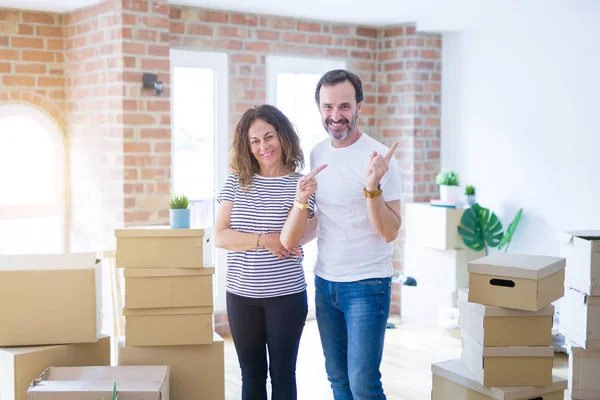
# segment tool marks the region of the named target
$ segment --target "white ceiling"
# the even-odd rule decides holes
[[[514,21],[549,20],[559,20],[567,12],[598,12],[600,17],[600,1],[596,0],[326,0],[304,0],[300,1],[276,0],[166,0],[171,4],[195,6],[213,9],[295,17],[304,19],[337,22],[375,26],[389,26],[409,22],[416,22],[420,30],[438,31],[467,29],[498,24],[509,24]],[[0,0],[0,7],[28,9],[46,11],[64,12],[87,6],[100,0]]]

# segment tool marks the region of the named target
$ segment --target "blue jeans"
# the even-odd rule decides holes
[[[332,282],[315,276],[315,298],[316,316],[322,345],[325,357],[326,369],[335,400],[347,400],[386,399],[381,382],[380,366],[391,299],[391,278],[378,278],[352,282]]]

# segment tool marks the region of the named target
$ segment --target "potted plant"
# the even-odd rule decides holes
[[[459,175],[455,171],[451,170],[441,170],[437,175],[435,179],[440,189],[440,201],[443,203],[459,203],[460,198],[459,185],[460,184]]]
[[[112,400],[118,400],[119,396],[117,393],[116,386],[116,379],[114,382],[112,397]]]
[[[176,195],[170,197],[169,201],[170,213],[170,224],[171,228],[178,229],[185,229],[190,228],[190,216],[189,203],[188,198],[184,195]]]
[[[465,188],[466,204],[470,205],[471,206],[476,203],[476,194],[474,186],[468,184]]]

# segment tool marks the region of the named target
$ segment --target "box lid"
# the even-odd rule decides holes
[[[168,226],[133,226],[115,230],[115,235],[117,238],[134,237],[203,237],[205,234],[205,230],[197,228],[181,229],[173,229]]]
[[[193,276],[197,276],[214,275],[214,267],[205,267],[203,268],[140,268],[124,269],[124,277],[127,278],[162,277]]]
[[[482,274],[514,278],[533,279],[540,280],[565,268],[566,264],[566,259],[562,257],[558,257],[538,255],[531,255],[510,253],[499,251],[489,255],[475,260],[468,263],[468,269],[470,273]]]
[[[577,238],[589,241],[594,251],[600,251],[600,230],[579,230],[577,231],[570,231],[560,232],[557,236],[560,241],[565,244],[570,242],[573,238]]]
[[[459,289],[459,301],[464,302],[473,311],[485,317],[527,317],[550,316],[554,316],[555,309],[554,305],[550,304],[538,311],[530,311],[514,309],[503,307],[485,305],[468,301],[468,289]]]
[[[497,400],[514,400],[539,397],[546,394],[565,391],[568,386],[568,380],[557,376],[553,376],[553,382],[552,386],[542,387],[485,387],[478,382],[459,359],[433,363],[431,366],[431,373]]]
[[[169,366],[118,366],[64,367],[50,367],[31,383],[27,393],[35,398],[35,393],[47,393],[76,392],[93,394],[93,392],[111,393],[116,382],[118,392],[156,393],[159,395],[169,378]]]
[[[0,271],[12,271],[67,270],[78,270],[95,268],[101,261],[96,258],[96,253],[90,252],[86,253],[50,254],[5,255],[0,255]]]
[[[183,307],[161,308],[135,309],[123,308],[123,315],[128,316],[145,316],[168,315],[180,315],[203,314],[212,314],[213,310],[213,306],[207,306],[203,307]]]

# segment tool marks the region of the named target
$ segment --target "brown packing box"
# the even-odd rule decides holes
[[[461,331],[465,332],[476,341],[486,347],[509,346],[547,346],[552,345],[552,331],[554,311],[554,306],[551,304],[536,312],[517,310],[468,302],[468,289],[459,290],[459,324]]]
[[[119,342],[118,365],[143,365],[164,364],[170,366],[170,388],[171,400],[225,400],[224,353],[224,340],[215,333],[211,344],[187,346],[130,347],[126,346],[123,337]]]
[[[96,342],[100,336],[102,326],[101,301],[102,286],[101,273],[101,262],[97,260],[94,253],[30,255],[0,255],[0,346],[28,346],[58,344],[89,343]]]
[[[213,306],[213,286],[212,277],[215,268],[197,268],[195,269],[124,269],[125,285],[125,307],[131,309],[185,307],[192,307]]]
[[[169,367],[164,365],[157,365],[153,366],[112,366],[70,367],[52,367],[48,369],[38,378],[32,382],[27,394],[29,400],[92,400],[111,399],[115,382],[119,400],[169,400]]]
[[[484,386],[518,387],[525,386],[552,386],[552,374],[554,351],[553,346],[537,346],[485,347],[462,331],[462,362],[479,383]]]
[[[498,251],[491,255],[469,262],[469,302],[530,311],[537,311],[550,304],[564,295],[565,258],[558,257],[517,254]]]
[[[448,208],[431,206],[429,203],[407,203],[405,216],[406,222],[406,238],[407,243],[412,243],[434,248],[439,250],[460,249],[467,248],[458,233],[458,227],[465,209],[458,208],[454,209]]]
[[[111,361],[110,344],[110,337],[103,337],[96,343],[24,347],[10,347],[0,348],[0,400],[27,400],[27,390],[31,382],[51,366],[109,366]]]
[[[481,385],[462,363],[460,360],[449,360],[432,364],[431,369],[433,378],[432,387],[432,400],[486,400],[490,399],[501,400],[564,400],[564,390],[568,387],[567,380],[553,375],[552,385],[544,387],[485,387]]]
[[[155,346],[188,345],[207,344],[212,343],[213,335],[213,322],[212,307],[186,307],[182,308],[131,309],[122,309],[125,316],[125,333],[127,346]]]
[[[569,387],[571,394],[573,400],[596,400],[600,399],[600,381],[599,377],[600,365],[600,351],[588,351],[576,346],[570,346],[569,351]]]
[[[561,309],[565,310],[560,316],[560,323],[559,330],[563,335],[576,345],[589,350],[600,350],[600,296],[589,296],[574,289],[566,287],[565,294],[560,303]]]
[[[131,227],[114,230],[117,240],[116,268],[193,268],[212,267],[212,242],[209,233],[202,229],[172,229],[167,226],[156,226],[152,227]]]
[[[583,293],[595,296],[600,296],[600,230],[590,230],[586,231],[582,231],[564,232],[559,234],[560,246],[560,256],[566,258],[566,271],[565,280],[569,286]]]

